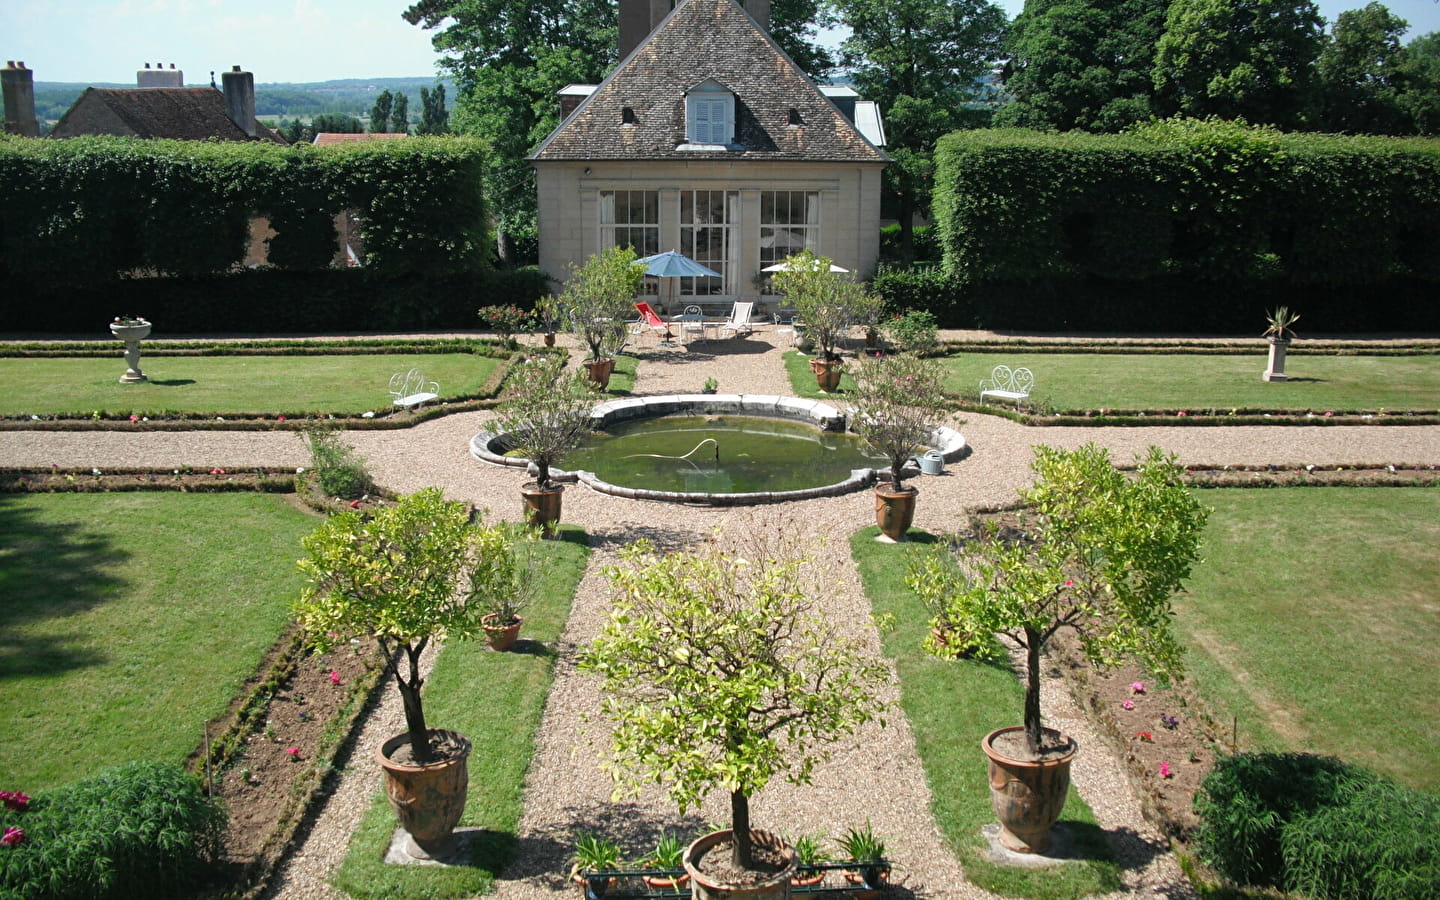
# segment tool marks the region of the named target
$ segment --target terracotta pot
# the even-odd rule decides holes
[[[578,871],[572,871],[571,878],[572,883],[578,887],[581,897],[587,900],[597,900],[604,897],[607,893],[617,885],[617,879],[613,877],[586,876]]]
[[[615,365],[615,359],[608,357],[585,360],[582,364],[586,370],[588,378],[602,390],[608,388],[608,384]]]
[[[689,875],[681,875],[675,878],[655,876],[642,876],[642,880],[650,887],[665,890],[675,890],[683,886],[689,882]]]
[[[817,378],[817,382],[821,390],[827,393],[832,393],[837,390],[841,376],[843,364],[843,360],[831,360],[817,357],[810,360],[810,365]]]
[[[801,887],[812,886],[821,883],[825,877],[825,872],[821,871],[805,876],[795,876],[791,878],[790,882],[792,886],[797,886]]]
[[[549,347],[553,347],[556,342],[556,333],[552,332],[545,332],[543,335],[544,346]]]
[[[888,879],[890,872],[889,866],[869,866],[856,871],[845,871],[845,879],[851,884],[856,885],[857,889],[849,892],[855,900],[872,900],[880,895]]]
[[[918,491],[912,487],[905,487],[898,491],[893,490],[890,482],[886,481],[875,486],[874,491],[875,500],[876,522],[883,534],[892,540],[899,541],[912,525]]]
[[[526,482],[521,487],[526,522],[530,525],[541,527],[545,535],[552,535],[561,515],[563,491],[563,485],[553,484],[544,489],[540,489],[535,482]]]
[[[1025,760],[1002,754],[991,745],[999,735],[1025,731],[1021,725],[992,731],[982,741],[982,748],[989,760],[989,780],[993,809],[1001,825],[999,839],[1006,848],[1020,853],[1041,853],[1051,845],[1050,831],[1063,810],[1070,780],[1070,766],[1079,746],[1070,738],[1050,729],[1043,730],[1069,746],[1068,751],[1062,755],[1043,760]]]
[[[482,617],[481,624],[486,636],[487,642],[492,649],[499,651],[505,651],[514,645],[523,624],[523,617],[517,615],[511,624],[501,624],[497,615],[492,613]]]
[[[409,733],[392,737],[377,748],[376,757],[385,772],[385,789],[391,805],[409,837],[405,849],[410,856],[422,859],[443,858],[455,852],[453,831],[464,811],[468,788],[467,760],[472,746],[468,739],[455,732],[431,729],[429,735],[444,735],[460,743],[463,749],[460,754],[421,766],[393,763],[389,757],[401,746],[409,743]]]
[[[732,885],[713,881],[696,867],[700,860],[717,845],[730,840],[732,832],[728,829],[710,833],[697,839],[686,850],[682,863],[692,880],[692,897],[696,900],[780,900],[789,896],[790,882],[796,868],[795,850],[778,836],[758,829],[751,829],[752,840],[757,844],[780,850],[785,854],[788,864],[780,871],[765,879],[750,885]]]

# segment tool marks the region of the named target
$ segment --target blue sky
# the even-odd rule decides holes
[[[0,52],[5,60],[24,60],[40,81],[131,83],[144,62],[171,64],[184,71],[186,83],[207,83],[211,70],[217,73],[237,64],[254,73],[258,82],[302,82],[344,78],[434,75],[436,56],[430,46],[430,33],[406,23],[399,15],[408,4],[401,0],[170,0],[5,0],[0,3]],[[1440,29],[1440,4],[1432,0],[1393,0],[1385,5],[1411,23],[1410,37]],[[1319,0],[1322,13],[1331,21],[1342,10],[1363,6],[1363,0]],[[1012,17],[1023,7],[1023,0],[999,0]]]

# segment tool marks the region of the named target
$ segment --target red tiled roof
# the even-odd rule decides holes
[[[316,134],[313,140],[313,144],[319,146],[375,140],[402,138],[408,137],[407,133],[332,133],[324,132]]]

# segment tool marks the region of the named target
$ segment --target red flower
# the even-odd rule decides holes
[[[24,834],[23,830],[17,827],[7,827],[4,832],[3,837],[0,837],[0,844],[7,846],[14,846],[20,844],[24,838]]]
[[[2,803],[9,809],[16,811],[25,811],[28,807],[30,797],[21,791],[0,791],[0,803]]]

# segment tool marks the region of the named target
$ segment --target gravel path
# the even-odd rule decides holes
[[[612,782],[595,765],[604,748],[604,722],[585,720],[598,706],[594,679],[573,670],[574,652],[597,632],[609,604],[601,570],[622,546],[642,535],[669,546],[689,543],[730,520],[777,519],[812,546],[826,589],[822,615],[835,633],[856,638],[878,656],[879,645],[847,546],[847,535],[872,519],[868,493],[741,511],[669,506],[598,495],[573,486],[565,496],[564,520],[584,527],[595,550],[559,644],[556,677],[539,732],[520,829],[520,855],[496,885],[502,900],[548,899],[570,889],[562,879],[572,837],[578,830],[607,833],[633,848],[648,846],[663,827],[690,833],[702,823],[729,817],[722,796],[684,820],[658,790],[612,804]],[[1265,464],[1281,465],[1440,464],[1440,428],[1391,426],[1067,428],[1024,427],[997,417],[971,415],[954,423],[974,450],[943,477],[922,477],[915,526],[938,532],[962,527],[971,508],[1008,503],[1029,479],[1030,446],[1044,443],[1067,448],[1095,440],[1122,461],[1156,443],[1190,465]],[[907,720],[892,710],[887,728],[868,727],[854,748],[842,750],[802,789],[778,781],[752,800],[754,822],[792,835],[822,830],[833,834],[867,819],[889,840],[903,888],[926,897],[978,898],[992,896],[968,883],[929,812],[930,796]],[[297,466],[307,462],[301,442],[288,432],[0,432],[0,466],[192,467]],[[358,431],[347,436],[380,482],[403,493],[438,484],[452,497],[489,507],[491,520],[519,518],[518,473],[480,464],[468,454],[468,441],[491,413],[450,415],[403,431]],[[1074,764],[1073,781],[1114,841],[1125,868],[1126,889],[1114,896],[1194,896],[1163,843],[1143,818],[1113,749],[1095,732],[1056,679],[1045,686],[1047,715],[1086,748]],[[395,691],[387,689],[355,746],[360,748],[268,896],[284,898],[341,898],[326,879],[343,858],[350,835],[379,789],[379,775],[366,749],[404,728]],[[672,348],[645,341],[635,394],[692,393],[710,376],[727,392],[789,394],[780,356],[786,336],[763,331],[753,336]]]

